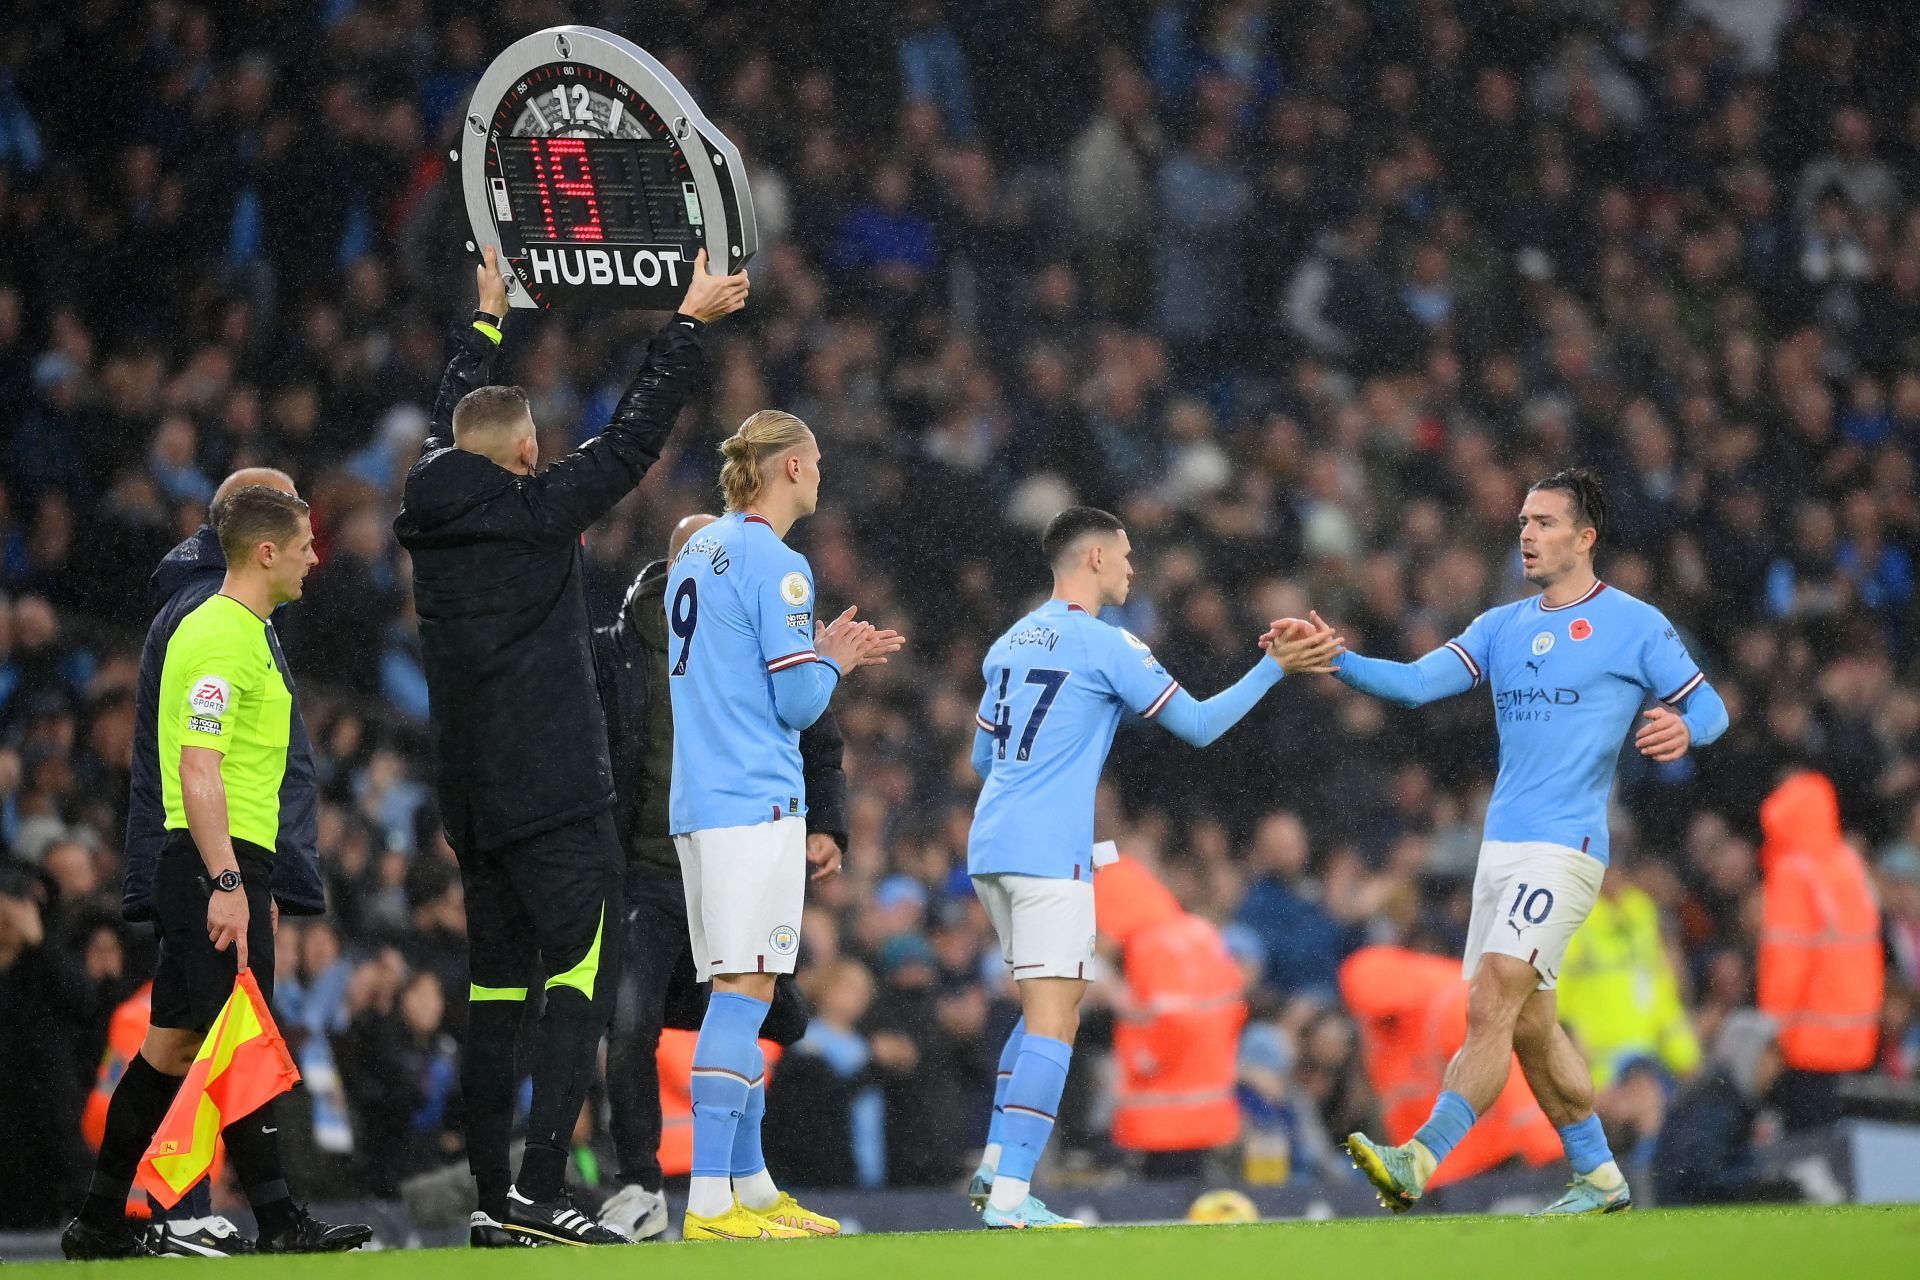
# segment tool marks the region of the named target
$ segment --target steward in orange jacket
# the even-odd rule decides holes
[[[1343,1001],[1358,1023],[1367,1071],[1380,1102],[1389,1142],[1406,1143],[1426,1120],[1441,1089],[1445,1068],[1466,1039],[1468,988],[1457,960],[1389,946],[1370,946],[1353,953],[1339,968],[1338,983]],[[1495,1167],[1518,1155],[1536,1167],[1562,1158],[1562,1141],[1535,1101],[1515,1058],[1504,1091],[1435,1174],[1429,1186],[1443,1186]]]
[[[1880,914],[1865,862],[1843,839],[1835,789],[1826,776],[1810,771],[1790,775],[1766,800],[1761,807],[1764,924],[1758,958],[1758,1005],[1780,1024],[1779,1044],[1786,1067],[1801,1072],[1838,1073],[1869,1069],[1876,1059],[1884,980]]]
[[[1239,1135],[1240,1115],[1235,1091],[1239,1036],[1246,1019],[1242,976],[1213,923],[1184,912],[1173,895],[1138,862],[1124,858],[1099,869],[1094,876],[1097,928],[1122,947],[1127,996],[1113,1039],[1119,1073],[1112,1137],[1117,1147],[1142,1153],[1202,1151],[1232,1143]]]

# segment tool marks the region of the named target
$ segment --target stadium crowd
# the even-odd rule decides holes
[[[780,405],[814,424],[825,451],[822,513],[796,530],[824,598],[911,633],[912,648],[837,699],[852,792],[846,874],[811,890],[801,973],[817,1018],[784,1099],[775,1071],[769,1155],[794,1184],[959,1185],[984,1134],[998,1038],[1016,1010],[964,871],[980,656],[1045,585],[1036,530],[1070,500],[1122,514],[1143,572],[1121,620],[1202,694],[1238,676],[1266,619],[1320,610],[1366,653],[1413,658],[1521,591],[1513,523],[1528,482],[1575,460],[1602,470],[1615,501],[1602,575],[1673,617],[1733,712],[1725,740],[1672,766],[1622,758],[1609,901],[1652,922],[1637,964],[1670,987],[1677,1012],[1660,1039],[1596,1063],[1614,1127],[1651,1143],[1671,1097],[1754,1001],[1761,801],[1792,766],[1825,771],[1884,901],[1889,986],[1875,1071],[1920,1076],[1920,96],[1920,17],[1889,4],[1623,0],[1122,0],[831,0],[786,8],[774,28],[745,0],[449,5],[420,0],[26,1],[0,43],[0,838],[14,864],[0,883],[0,1106],[8,1115],[0,1225],[46,1225],[75,1203],[88,1166],[79,1122],[115,1009],[151,971],[152,935],[118,915],[134,674],[154,565],[202,522],[214,484],[239,465],[282,466],[312,503],[323,563],[280,622],[318,757],[326,918],[281,920],[278,1012],[306,1076],[315,1194],[383,1193],[460,1157],[457,1069],[467,984],[460,889],[423,774],[426,692],[393,515],[470,277],[452,140],[479,70],[511,37],[569,19],[622,30],[665,60],[748,157],[762,234],[750,309],[716,335],[712,383],[640,490],[587,538],[595,607],[608,616],[678,517],[715,506],[716,443],[753,409]],[[1134,723],[1120,731],[1099,826],[1223,934],[1252,984],[1241,1093],[1266,1176],[1339,1176],[1328,1141],[1379,1116],[1338,968],[1367,943],[1458,955],[1494,753],[1493,717],[1479,694],[1404,715],[1320,677],[1290,680],[1205,760]],[[603,423],[652,317],[514,314],[499,372],[526,387],[551,458]],[[1093,1073],[1077,1073],[1060,1158],[1094,1176],[1120,1168]],[[605,1133],[597,1099],[581,1128],[583,1178]]]

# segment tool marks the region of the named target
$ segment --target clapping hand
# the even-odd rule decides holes
[[[837,619],[824,626],[816,622],[816,650],[820,657],[831,659],[846,676],[863,666],[884,665],[891,654],[899,651],[905,645],[905,637],[895,630],[875,628],[871,623],[855,620],[856,606],[849,606]]]

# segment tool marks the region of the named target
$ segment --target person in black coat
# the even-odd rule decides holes
[[[480,305],[471,324],[458,331],[421,457],[406,478],[395,534],[414,559],[413,585],[430,700],[437,796],[448,840],[460,863],[468,921],[473,1006],[462,1069],[468,1152],[483,1215],[470,1236],[483,1244],[555,1239],[577,1244],[624,1241],[575,1212],[562,1196],[569,1142],[610,1002],[601,998],[618,979],[619,929],[602,935],[608,906],[618,911],[623,860],[612,816],[613,790],[605,720],[595,688],[580,536],[631,491],[652,465],[704,371],[703,328],[746,303],[747,276],[712,277],[700,255],[681,308],[654,338],[604,432],[543,470],[524,391],[490,385],[508,299],[495,252],[489,247],[476,273]],[[515,1088],[514,1037],[528,988],[545,986],[545,1004],[531,1058],[533,1086],[525,1152],[515,1181],[507,1157]]]
[[[1679,1096],[1661,1128],[1651,1165],[1660,1206],[1800,1201],[1801,1189],[1790,1179],[1760,1173],[1753,1156],[1755,1122],[1760,1104],[1782,1071],[1775,1020],[1757,1011],[1742,1011],[1728,1016],[1707,1067]]]
[[[648,564],[630,586],[616,621],[594,631],[594,658],[608,723],[615,796],[615,821],[626,856],[623,971],[617,987],[607,1058],[607,1091],[618,1164],[617,1189],[601,1208],[602,1221],[640,1239],[655,1238],[668,1226],[663,1173],[657,1158],[663,1123],[656,1054],[662,1027],[699,1030],[710,991],[695,972],[679,856],[669,832],[668,805],[673,753],[673,726],[666,657],[668,648],[665,591],[669,565],[689,538],[717,517],[696,514],[682,519],[673,530],[666,559]],[[843,768],[844,739],[830,709],[799,735],[806,801],[807,854],[817,880],[836,874],[846,845],[847,786]],[[780,975],[761,1036],[785,1048],[807,1032],[809,1010],[792,975]]]

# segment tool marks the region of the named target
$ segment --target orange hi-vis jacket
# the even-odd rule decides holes
[[[1761,809],[1764,924],[1758,959],[1758,1005],[1780,1023],[1780,1046],[1786,1066],[1797,1070],[1835,1073],[1868,1069],[1875,1063],[1884,986],[1884,960],[1879,909],[1865,863],[1843,839],[1835,790],[1827,777],[1811,771],[1792,774],[1764,801]]]
[[[1409,1141],[1428,1117],[1440,1091],[1445,1068],[1466,1038],[1468,987],[1458,961],[1390,946],[1371,946],[1356,952],[1341,965],[1337,979],[1343,1000],[1358,1022],[1368,1075],[1381,1103],[1388,1140],[1396,1145]],[[1501,1095],[1436,1172],[1429,1186],[1443,1186],[1491,1169],[1517,1156],[1536,1166],[1551,1162],[1563,1154],[1560,1139],[1531,1094],[1516,1057]]]
[[[669,1028],[661,1030],[656,1056],[662,1114],[662,1134],[657,1156],[665,1177],[685,1176],[691,1173],[693,1145],[693,1115],[691,1095],[691,1071],[698,1034],[694,1031]],[[784,1050],[772,1041],[763,1039],[760,1043],[769,1077]]]
[[[1119,1070],[1112,1136],[1119,1148],[1147,1152],[1205,1150],[1231,1143],[1239,1135],[1240,1113],[1235,1091],[1239,1037],[1247,1016],[1242,977],[1214,924],[1183,911],[1171,893],[1142,865],[1125,857],[1094,874],[1097,928],[1122,946],[1127,999],[1115,1031],[1115,1057]]]

